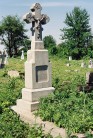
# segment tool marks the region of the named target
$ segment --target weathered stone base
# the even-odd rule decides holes
[[[49,96],[47,95],[51,93],[55,90],[54,87],[49,87],[47,88],[34,89],[30,89],[24,88],[22,90],[22,99],[29,102],[33,102],[37,101],[42,97]]]
[[[19,115],[20,115],[20,119],[26,123],[29,123],[31,125],[35,124],[40,125],[42,125],[42,127],[45,133],[50,133],[51,131],[51,136],[52,134],[53,138],[55,138],[60,135],[61,136],[64,138],[66,138],[67,134],[66,136],[66,132],[65,129],[61,128],[58,128],[54,123],[46,121],[42,121],[40,117],[36,117],[33,112],[28,112],[24,110],[20,109],[16,106],[12,106],[11,108]]]
[[[22,110],[26,110],[28,113],[28,111],[31,112],[38,109],[39,102],[29,102],[22,99],[18,99],[17,102],[17,107]]]
[[[52,93],[55,89],[52,87],[47,87],[49,88],[35,89],[31,89],[23,88],[22,91],[22,99],[19,99],[18,98],[17,103],[16,107],[21,110],[25,110],[26,112],[30,112],[34,111],[38,109],[39,101],[40,98],[43,97],[48,96],[48,94]]]

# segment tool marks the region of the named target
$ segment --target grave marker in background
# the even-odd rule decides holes
[[[24,60],[24,51],[22,49],[21,60]]]
[[[89,61],[88,69],[89,68],[93,68],[93,62],[91,58]]]
[[[4,51],[0,53],[0,59],[1,57],[0,63],[1,61],[0,65],[0,68],[3,68],[5,65],[5,60],[6,56],[5,51]]]
[[[72,56],[69,56],[69,61],[73,60],[72,59]]]

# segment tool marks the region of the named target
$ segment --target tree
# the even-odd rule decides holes
[[[56,42],[54,38],[52,37],[54,36],[48,35],[50,36],[45,36],[43,39],[45,49],[46,48],[51,48],[52,46],[56,46]]]
[[[23,41],[22,45],[24,46],[20,49],[25,51],[23,52],[27,52],[30,48],[31,50],[31,40],[26,38],[23,40]]]
[[[64,33],[60,36],[62,37],[61,39],[65,41],[66,45],[69,50],[67,51],[69,51],[69,55],[75,56],[73,57],[78,59],[86,55],[87,54],[87,50],[89,46],[90,46],[92,42],[91,37],[91,29],[89,23],[89,16],[86,10],[84,8],[83,10],[78,7],[75,7],[73,11],[71,12],[73,13],[68,13],[67,12],[65,21],[66,27],[60,30]]]
[[[20,20],[18,16],[9,16],[11,15],[8,16],[3,18],[1,22],[0,23],[0,38],[3,43],[4,43],[7,48],[9,56],[12,57],[13,53],[13,51],[16,56],[18,53],[18,49],[21,45],[22,47],[22,45],[24,38],[28,38],[27,37],[25,34],[26,30],[24,28],[24,23]]]
[[[24,47],[24,50],[25,52],[30,49],[31,49],[31,40],[29,39],[24,39],[24,45],[23,43]]]

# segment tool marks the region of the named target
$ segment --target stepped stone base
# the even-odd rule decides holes
[[[50,87],[46,88],[35,89],[31,89],[23,88],[22,91],[22,99],[27,101],[32,102],[38,101],[41,97],[44,97],[51,93],[55,90],[54,87]]]
[[[17,101],[17,105],[13,107],[19,108],[17,109],[21,110],[19,111],[23,110],[27,112],[31,112],[37,110],[39,105],[39,99],[42,97],[48,96],[48,94],[52,93],[55,89],[52,87],[47,87],[49,88],[35,89],[31,89],[23,88],[22,91],[22,99],[18,99]],[[12,107],[11,107],[12,109],[14,108]]]
[[[17,102],[17,107],[22,110],[26,110],[28,113],[28,111],[31,112],[38,109],[39,102],[29,102],[22,99],[18,99]]]

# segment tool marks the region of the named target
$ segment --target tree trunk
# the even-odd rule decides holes
[[[9,56],[12,57],[12,50],[10,46],[9,49]]]
[[[16,56],[18,55],[18,51],[15,40],[13,46],[14,44],[14,52]]]

